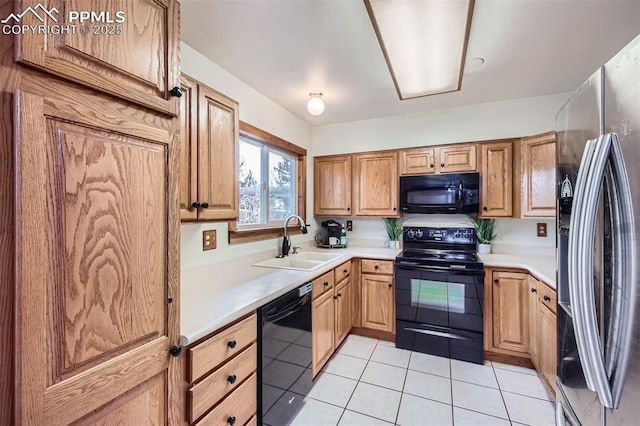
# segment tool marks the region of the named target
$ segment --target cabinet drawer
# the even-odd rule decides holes
[[[189,382],[193,382],[215,368],[229,358],[239,353],[250,344],[256,340],[257,330],[257,324],[256,315],[254,314],[249,317],[233,325],[194,347],[189,349]]]
[[[555,314],[557,314],[556,291],[555,291],[546,285],[538,281],[538,287],[537,285],[539,301],[546,306]]]
[[[239,355],[222,366],[212,374],[208,376],[202,381],[188,390],[188,394],[190,405],[190,409],[189,413],[191,423],[203,415],[207,410],[217,404],[220,399],[233,390],[241,383],[255,372],[257,363],[257,345],[254,343]]]
[[[351,261],[347,261],[334,269],[335,275],[335,283],[339,283],[340,282],[346,277],[350,275],[351,267]]]
[[[361,273],[370,273],[387,274],[392,275],[394,270],[394,265],[393,261],[389,261],[366,259],[361,260]]]
[[[312,295],[313,299],[314,299],[325,293],[327,291],[333,289],[334,283],[335,283],[334,276],[334,271],[332,270],[317,278],[312,281]]]
[[[196,424],[198,426],[228,426],[229,424],[240,425],[244,425],[253,417],[256,412],[257,400],[256,402],[257,392],[257,379],[254,373],[248,380],[243,383],[233,392],[222,401],[219,405]]]

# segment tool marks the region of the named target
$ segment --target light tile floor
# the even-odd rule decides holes
[[[305,404],[291,424],[303,426],[371,426],[382,425],[423,426],[470,425],[474,426],[529,425],[541,426],[554,424],[554,406],[549,395],[534,370],[488,361],[484,366],[398,349],[392,343],[350,334],[316,379],[312,389],[305,399]]]

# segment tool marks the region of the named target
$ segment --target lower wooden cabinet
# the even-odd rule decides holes
[[[322,290],[313,291],[314,297],[312,305],[312,371],[314,378],[332,355],[335,349],[339,346],[349,333],[352,327],[352,289],[350,276],[351,270],[351,261],[348,261],[313,281],[313,286],[320,285]],[[337,278],[343,279],[333,285]],[[332,283],[326,287],[324,283]]]
[[[527,353],[529,349],[529,325],[528,274],[517,272],[493,271],[491,275],[493,310],[493,347],[518,352]]]
[[[547,386],[551,388],[553,394],[557,376],[557,316],[543,304],[539,304],[537,314],[538,319],[539,335],[538,357],[539,359],[539,371]]]
[[[188,409],[188,420],[190,424],[203,425],[224,425],[228,424],[245,425],[256,415],[257,399],[257,318],[255,313],[242,319],[189,348],[188,374],[190,386],[187,391]]]
[[[362,259],[362,273],[360,279],[361,303],[361,327],[369,329],[393,333],[395,325],[395,296],[393,272],[393,261],[383,261]]]
[[[539,364],[538,357],[538,320],[537,316],[538,304],[538,280],[531,276],[528,276],[528,283],[529,291],[528,295],[529,307],[529,336],[530,336],[529,352],[532,362],[537,369]]]

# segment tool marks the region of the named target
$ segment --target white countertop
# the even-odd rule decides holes
[[[340,257],[313,271],[286,270],[250,266],[265,258],[263,253],[262,258],[252,255],[232,260],[185,269],[181,274],[181,316],[180,326],[181,332],[180,345],[188,345],[301,285],[306,283],[352,258],[369,258],[385,260],[394,260],[400,250],[383,248],[357,247],[335,250]],[[481,254],[480,256],[485,266],[498,266],[528,270],[533,275],[555,289],[556,265],[555,256],[533,256],[498,254]],[[310,251],[327,252],[315,249]]]
[[[300,285],[306,283],[352,258],[369,258],[387,260],[393,260],[400,251],[386,248],[350,247],[335,251],[340,257],[313,271],[304,271],[255,267],[250,265],[261,259],[249,256],[244,261],[240,260],[210,264],[186,269],[181,272],[180,345],[188,345],[284,294]]]
[[[527,270],[534,276],[555,290],[556,286],[556,272],[557,268],[555,256],[543,255],[533,255],[529,256],[525,255],[495,254],[478,254],[485,266],[515,268]]]

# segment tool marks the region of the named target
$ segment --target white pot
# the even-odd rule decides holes
[[[400,249],[400,241],[393,241],[393,240],[389,242],[389,247],[392,249]]]
[[[477,252],[481,254],[487,254],[491,253],[491,244],[480,244],[479,242]]]

